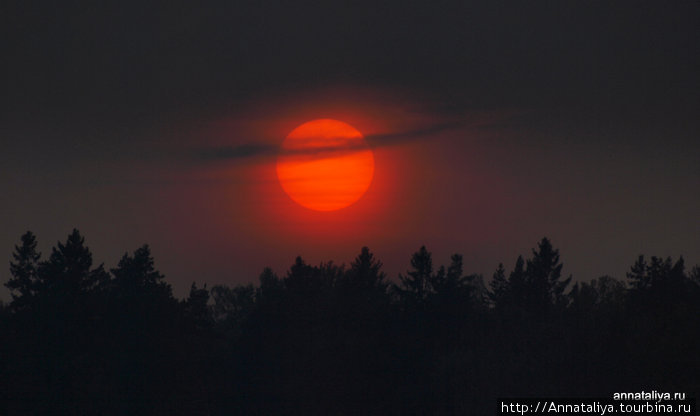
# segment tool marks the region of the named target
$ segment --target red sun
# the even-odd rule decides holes
[[[318,119],[304,123],[290,132],[284,141],[277,162],[277,175],[282,188],[295,202],[309,209],[320,211],[331,211],[344,208],[358,201],[370,186],[374,173],[374,156],[360,131],[346,123],[331,119]]]

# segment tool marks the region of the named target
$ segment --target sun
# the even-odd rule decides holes
[[[279,181],[285,192],[297,203],[307,208],[318,211],[333,211],[347,207],[360,199],[368,189],[374,176],[374,155],[361,132],[352,126],[341,121],[330,119],[316,119],[300,125],[290,132],[282,144],[276,167]]]

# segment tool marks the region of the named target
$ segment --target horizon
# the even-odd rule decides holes
[[[311,261],[301,253],[290,258],[288,265],[278,269],[269,265],[262,266],[256,274],[246,279],[225,280],[221,282],[213,282],[193,277],[193,279],[183,287],[179,287],[171,282],[167,274],[159,266],[158,258],[154,255],[154,268],[164,275],[164,281],[172,286],[175,297],[182,299],[187,297],[192,283],[196,283],[200,287],[205,286],[210,289],[215,286],[233,287],[250,284],[258,285],[260,276],[266,268],[270,268],[276,275],[282,278],[289,273],[297,257],[302,258],[306,264],[313,266],[331,263],[341,267],[348,267],[364,247],[368,247],[378,261],[382,263],[382,270],[392,284],[399,284],[399,275],[404,274],[410,267],[410,258],[421,247],[425,247],[432,255],[435,260],[435,268],[448,265],[450,257],[455,254],[468,258],[464,253],[452,252],[446,256],[433,252],[428,246],[422,245],[406,255],[405,267],[395,271],[387,267],[380,255],[370,247],[364,246],[357,249],[347,260],[341,261],[334,259],[322,259],[318,261]],[[684,256],[660,255],[641,253],[622,265],[618,265],[617,269],[624,269],[623,274],[618,276],[610,273],[605,273],[586,279],[579,279],[567,270],[566,256],[553,240],[553,247],[559,251],[563,267],[562,271],[563,275],[572,277],[572,284],[577,282],[588,283],[601,277],[611,277],[622,282],[626,282],[631,268],[640,256],[650,259],[654,257],[665,259],[669,258],[675,261],[684,259],[688,273],[695,267],[700,267],[700,263],[693,263]],[[501,263],[506,271],[511,271],[516,262],[518,256],[528,259],[537,246],[537,241],[528,251],[518,254],[510,261],[500,261],[492,270],[485,273],[469,269],[469,263],[464,263],[464,274],[469,275],[475,275],[483,279],[483,283],[487,288],[498,267]],[[154,249],[150,244],[146,243],[121,253],[110,263],[98,259],[102,258],[92,250],[88,237],[81,233],[93,257],[93,266],[96,267],[102,264],[108,272],[115,267],[124,254],[130,255],[144,244],[148,246],[153,254]],[[46,261],[55,245],[42,244],[40,237],[34,234],[37,238],[38,246],[37,250],[42,256],[40,261]],[[7,278],[0,273],[3,285],[0,291],[5,297],[0,296],[0,301],[7,304],[11,301],[10,292],[4,285],[10,277],[8,268]],[[47,246],[47,250],[42,250],[42,246]],[[65,239],[57,243],[65,243]]]

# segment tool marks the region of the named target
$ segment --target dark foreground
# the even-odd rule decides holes
[[[495,414],[498,397],[548,396],[611,397],[614,392],[660,391],[681,392],[696,398],[700,387],[700,268],[686,271],[682,259],[639,258],[623,281],[606,276],[577,285],[562,277],[558,251],[544,238],[528,259],[518,258],[511,272],[499,268],[485,285],[481,276],[463,273],[461,256],[455,255],[449,267],[433,267],[430,254],[423,248],[413,255],[409,271],[391,284],[381,270],[381,264],[365,248],[348,268],[329,263],[311,267],[299,258],[282,279],[265,269],[257,286],[198,288],[193,284],[188,300],[176,301],[162,275],[156,271],[147,245],[122,258],[115,270],[97,267],[77,230],[45,259],[36,253],[36,241],[31,233],[24,235],[14,254],[7,286],[13,290],[13,301],[0,310],[0,415],[70,415],[395,414]]]

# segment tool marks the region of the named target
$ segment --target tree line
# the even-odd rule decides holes
[[[487,282],[482,275],[465,273],[462,256],[454,254],[448,266],[434,265],[431,253],[423,246],[411,256],[409,269],[392,281],[382,269],[382,264],[366,246],[347,267],[330,262],[310,266],[299,256],[282,278],[266,267],[255,284],[200,286],[193,282],[187,299],[176,299],[146,245],[123,255],[114,269],[95,264],[81,234],[75,229],[64,242],[58,242],[46,259],[37,250],[37,239],[31,231],[24,234],[13,252],[6,287],[11,290],[12,302],[0,307],[0,414],[22,415],[431,414],[494,414],[498,397],[546,396],[609,397],[615,392],[650,390],[685,392],[695,398],[700,387],[700,267],[687,271],[683,259],[639,256],[623,281],[606,275],[588,282],[572,282],[572,276],[563,276],[559,251],[544,237],[527,258],[519,256],[509,270],[501,263]]]

